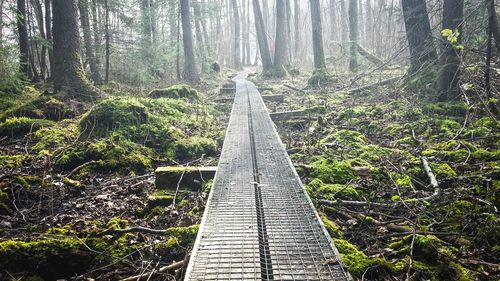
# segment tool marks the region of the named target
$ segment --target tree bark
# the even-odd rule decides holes
[[[86,78],[84,72],[80,55],[80,37],[77,16],[77,0],[53,0],[54,39],[54,87],[56,92],[62,92],[72,98],[83,101],[90,101],[96,99],[98,95],[96,90]]]
[[[271,72],[273,67],[273,64],[269,49],[269,46],[265,29],[264,21],[260,7],[259,0],[252,0],[253,2],[254,17],[255,17],[256,32],[258,41],[259,49],[263,66],[263,70],[266,74]]]
[[[453,100],[457,100],[460,96],[459,82],[460,70],[459,68],[461,59],[460,58],[461,51],[455,46],[461,43],[462,31],[463,12],[464,0],[444,0],[443,7],[443,23],[442,28],[443,30],[448,29],[459,32],[457,43],[453,45],[444,38],[443,41],[446,41],[443,47],[444,49],[440,58],[441,68],[438,79],[438,92],[440,101]]]
[[[497,53],[500,53],[500,29],[498,23],[498,18],[496,12],[495,3],[492,4],[494,5],[488,4],[487,5],[488,13],[491,18],[492,22],[491,30],[494,40],[495,47]],[[487,2],[489,1],[491,0],[487,0]]]
[[[233,56],[232,63],[233,61],[233,66],[236,70],[240,70],[242,69],[241,60],[241,31],[240,16],[238,6],[238,1],[236,0],[232,0],[231,3],[232,8],[233,12],[234,28],[233,52]]]
[[[91,77],[95,85],[101,85],[101,79],[98,66],[96,61],[95,56],[92,45],[92,41],[90,25],[89,14],[89,5],[88,0],[79,0],[80,19],[83,32],[84,45],[86,60],[89,65],[91,73]]]
[[[341,35],[342,43],[344,43],[348,41],[348,30],[347,15],[347,11],[345,1],[347,0],[340,0],[340,4],[341,22]]]
[[[110,67],[110,35],[110,29],[109,31],[110,20],[109,9],[108,0],[104,0],[105,16],[105,83],[109,83]]]
[[[322,32],[321,13],[321,9],[319,0],[310,0],[312,30],[313,51],[314,55],[314,68],[318,70],[324,69],[326,65],[325,62],[325,58],[324,54]]]
[[[95,62],[99,70],[101,63],[100,65],[101,46],[102,44],[100,31],[99,24],[99,19],[97,7],[97,0],[91,0],[92,2],[91,8],[92,18],[92,26],[94,37],[94,49],[93,51],[95,59]],[[100,81],[102,84],[102,76],[100,75],[101,76]]]
[[[49,48],[48,46],[49,66],[48,77],[46,78],[51,78],[53,74],[54,65],[53,48],[52,27],[52,11],[51,13],[52,0],[45,0],[45,24],[46,38]]]
[[[286,73],[284,69],[284,66],[287,59],[286,46],[287,42],[286,17],[286,5],[285,0],[276,0],[276,25],[275,46],[274,59],[275,75],[279,77],[284,76]]]
[[[299,56],[301,47],[301,42],[300,21],[301,12],[300,11],[300,5],[299,0],[294,0],[294,35],[295,33],[294,40],[294,57],[296,58]]]
[[[182,26],[183,39],[184,55],[184,78],[189,81],[194,82],[199,81],[199,77],[196,65],[196,61],[194,56],[192,32],[190,14],[189,4],[189,0],[180,0],[180,7]]]
[[[357,0],[350,0],[349,11],[349,31],[350,49],[350,53],[349,70],[355,72],[358,67],[357,55],[358,51],[357,49],[358,39],[358,27]]]
[[[31,79],[30,75],[29,66],[29,42],[27,26],[26,0],[17,0],[17,8],[16,12],[17,16],[17,27],[19,38],[19,47],[20,55],[19,59],[20,65],[20,72],[26,76],[27,78]]]
[[[410,58],[411,66],[409,72],[412,73],[420,69],[424,65],[436,61],[437,57],[436,50],[432,41],[432,34],[425,0],[402,0],[402,7],[407,39],[410,53]]]
[[[44,24],[44,19],[42,6],[40,0],[32,0],[31,2],[33,6],[35,12],[37,23],[41,38],[46,41],[46,36]],[[47,44],[43,43],[41,47],[40,58],[40,70],[41,78],[44,80],[47,76],[47,59],[46,61],[47,53]]]

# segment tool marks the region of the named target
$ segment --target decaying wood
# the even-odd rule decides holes
[[[352,93],[359,93],[367,91],[377,87],[388,85],[392,84],[398,81],[403,77],[399,76],[397,77],[396,77],[384,80],[368,85],[353,89],[352,89],[347,92]]]
[[[284,84],[283,86],[298,92],[304,93],[305,91],[301,89],[297,88],[287,84]]]
[[[376,65],[382,64],[383,62],[383,61],[371,53],[363,47],[358,43],[357,44],[357,49],[359,54],[372,63]]]
[[[134,233],[145,233],[157,235],[166,235],[167,231],[166,229],[162,230],[154,229],[144,227],[136,226],[138,227],[134,227],[123,229],[109,229],[100,233],[96,234],[95,237],[101,237],[107,235],[119,234]]]
[[[441,193],[438,182],[426,158],[425,157],[421,157],[422,164],[426,173],[429,178],[431,185],[434,189],[434,191],[432,195],[419,199],[420,200],[427,201],[432,199],[438,196]]]
[[[282,112],[270,113],[270,116],[273,121],[278,121],[290,119],[306,119],[308,118],[307,115],[304,110],[299,110],[295,111],[288,111]]]
[[[175,270],[182,268],[185,264],[187,262],[183,261],[179,261],[174,263],[167,266],[162,267],[155,271],[151,272],[144,273],[137,275],[121,279],[120,281],[135,281],[140,280],[147,279],[160,273],[163,273]]]

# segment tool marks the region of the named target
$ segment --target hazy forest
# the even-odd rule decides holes
[[[500,2],[493,0],[11,0],[0,0],[0,280],[183,280],[212,187],[214,176],[197,179],[198,167],[218,167],[237,90],[234,78],[243,75],[257,86],[283,144],[317,212],[318,220],[338,251],[340,260],[320,262],[344,265],[353,280],[500,280],[500,25],[497,12]]]

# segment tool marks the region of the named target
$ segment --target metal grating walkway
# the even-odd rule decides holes
[[[338,254],[301,183],[276,131],[261,97],[255,85],[245,79],[245,73],[235,77],[237,91],[217,172],[186,274],[185,280],[193,281],[204,280],[350,280],[340,263]]]

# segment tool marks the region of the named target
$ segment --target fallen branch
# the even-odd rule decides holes
[[[351,93],[358,93],[362,92],[381,86],[388,85],[394,83],[398,81],[403,77],[399,76],[397,77],[396,77],[384,80],[371,84],[357,88],[349,90],[348,92]]]
[[[434,189],[434,191],[432,195],[423,198],[417,199],[420,200],[428,201],[433,199],[439,195],[441,191],[437,180],[426,158],[427,157],[421,157],[422,164],[426,173],[429,178],[431,185]]]
[[[383,63],[383,61],[371,53],[359,44],[357,42],[357,49],[359,54],[372,63],[376,65],[378,65]]]
[[[134,227],[123,229],[109,229],[100,233],[95,234],[96,237],[101,237],[101,236],[117,234],[136,233],[146,233],[158,235],[166,235],[167,231],[168,230],[160,230],[143,227],[137,226],[139,227]]]
[[[91,160],[75,168],[67,175],[64,177],[70,178],[76,173],[82,169],[89,166],[94,164],[98,162],[99,161]]]
[[[283,86],[293,90],[296,91],[303,93],[305,93],[305,91],[301,89],[299,89],[295,87],[285,84]]]
[[[181,268],[185,265],[185,261],[181,261],[173,263],[167,266],[162,267],[155,271],[141,274],[121,279],[120,281],[134,281],[141,280],[147,278],[157,275],[160,273],[164,273],[170,271],[176,270]]]
[[[335,206],[339,205],[348,206],[355,206],[359,207],[370,206],[388,208],[394,208],[399,206],[401,204],[397,203],[390,204],[384,203],[371,202],[363,201],[352,201],[337,199],[335,201],[325,200],[324,199],[318,201],[319,203],[330,206]]]

